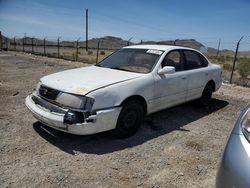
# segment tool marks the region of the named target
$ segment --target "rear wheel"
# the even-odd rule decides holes
[[[202,93],[202,95],[200,99],[201,104],[204,105],[209,105],[211,103],[211,99],[213,91],[213,89],[212,85],[208,83],[205,87]]]
[[[143,118],[143,108],[141,104],[139,102],[135,101],[127,101],[123,106],[118,118],[117,123],[115,130],[115,135],[120,138],[126,138],[131,136],[135,134],[140,126],[141,123]]]

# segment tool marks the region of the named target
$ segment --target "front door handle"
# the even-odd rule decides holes
[[[181,79],[186,80],[188,78],[186,76],[182,76]]]

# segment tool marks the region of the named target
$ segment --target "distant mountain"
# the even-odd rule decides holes
[[[137,43],[129,42],[121,38],[112,36],[104,36],[106,37],[97,38],[93,38],[88,41],[88,44],[89,48],[97,48],[98,41],[100,41],[100,49],[110,49],[112,50],[121,48],[128,45],[134,45],[139,44],[141,43]],[[174,41],[175,42],[176,45],[182,46],[189,47],[200,50],[201,47],[204,47],[204,45],[194,39],[180,39],[175,41],[174,40],[158,41],[142,41],[144,45],[145,44],[157,44],[170,45],[174,45]],[[26,37],[25,36],[24,41],[23,38],[16,38],[16,40],[15,40],[18,45],[22,45],[23,41],[28,45],[32,43],[32,38],[30,37]],[[76,47],[76,41],[64,41],[62,38],[60,41],[60,46],[69,47]],[[224,50],[220,50],[220,55],[234,55],[234,51],[225,49]],[[43,39],[33,38],[33,41],[34,45],[41,45],[45,44]],[[57,45],[57,40],[46,40],[46,45],[50,46],[54,46]],[[213,55],[217,54],[217,49],[209,47],[208,48],[208,54]],[[238,53],[240,54],[238,55],[246,56],[250,56],[250,51],[243,51]],[[79,41],[79,47],[83,48],[87,45],[85,41]],[[7,38],[8,44],[14,44],[14,42],[13,38]],[[6,37],[2,36],[3,43],[3,47],[5,47]]]
[[[126,41],[121,38],[110,36],[104,36],[106,37],[98,38],[94,38],[88,41],[89,46],[92,47],[96,48],[97,46],[98,41],[100,41],[100,48],[117,49],[118,49],[125,46],[129,45],[133,45],[136,43],[133,43]],[[83,42],[83,46],[85,46],[85,42]]]
[[[174,45],[174,42],[175,42],[175,45],[183,46],[192,48],[197,49],[198,49],[199,51],[200,47],[204,47],[204,45],[194,39],[180,39],[175,41],[173,40],[165,41],[144,41],[143,44],[157,44],[170,45]]]

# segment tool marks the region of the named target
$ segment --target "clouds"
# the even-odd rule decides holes
[[[197,38],[201,41],[217,45],[218,39],[223,37],[224,40],[233,41],[239,37],[250,32],[249,18],[250,14],[249,10],[250,6],[243,0],[236,1],[228,0],[215,1],[215,0],[203,2],[197,0],[183,1],[163,1],[135,0],[121,1],[109,0],[105,1],[89,0],[74,0],[70,1],[64,0],[25,0],[19,1],[15,0],[9,1],[0,1],[0,26],[2,31],[12,36],[19,34],[23,36],[23,32],[33,36],[59,36],[69,39],[75,39],[85,34],[85,9],[89,8],[89,37],[99,37],[107,35],[112,35],[121,37],[125,39],[133,37],[133,41],[148,40],[166,40],[180,38]],[[210,39],[207,39],[209,35]]]

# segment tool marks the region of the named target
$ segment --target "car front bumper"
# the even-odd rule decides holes
[[[40,100],[40,104],[38,104],[34,101],[33,94],[26,97],[25,103],[27,107],[32,113],[35,118],[46,125],[55,129],[73,134],[80,135],[87,135],[105,131],[111,130],[115,128],[118,117],[122,107],[115,107],[97,111],[94,115],[90,115],[86,118],[84,122],[72,124],[65,123],[65,115],[68,109],[63,109],[42,99],[37,96]]]
[[[229,139],[223,155],[219,170],[217,174],[216,183],[216,187],[219,188],[232,187],[243,188],[250,187],[250,144],[246,139],[243,134],[238,134],[232,133]]]

